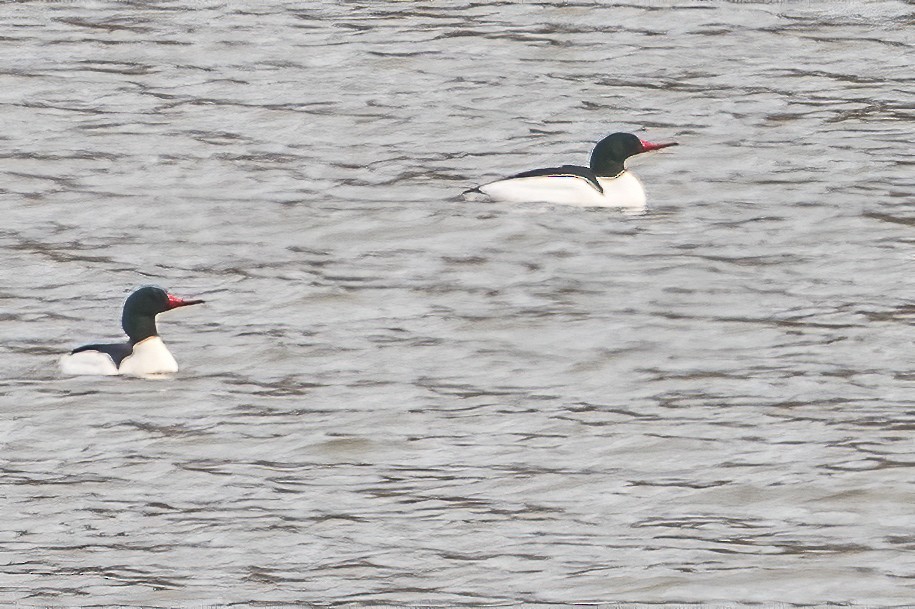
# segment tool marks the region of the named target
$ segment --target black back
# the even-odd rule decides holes
[[[73,350],[71,354],[87,351],[97,351],[109,355],[117,368],[123,360],[132,353],[133,345],[130,343],[126,343],[100,344],[84,345]]]
[[[597,180],[597,176],[594,171],[586,167],[571,165],[564,165],[559,167],[547,168],[532,170],[520,173],[505,179],[508,179],[546,176],[563,177],[573,177],[583,179],[600,193],[603,193],[603,189]]]

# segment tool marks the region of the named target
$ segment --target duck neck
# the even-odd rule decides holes
[[[603,161],[591,163],[591,170],[599,177],[616,177],[623,173],[625,170],[624,162],[620,162],[608,160],[603,160]]]
[[[124,315],[122,319],[122,325],[123,329],[130,339],[131,344],[136,344],[150,337],[158,335],[156,325],[155,316],[147,315]]]

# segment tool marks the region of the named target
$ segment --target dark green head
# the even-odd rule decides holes
[[[125,332],[134,344],[157,334],[155,319],[157,314],[179,307],[202,303],[202,300],[183,300],[156,286],[144,286],[133,292],[126,300],[123,308],[122,321],[122,326]]]
[[[645,141],[630,133],[613,133],[596,144],[590,159],[590,168],[596,175],[604,177],[616,176],[625,170],[624,163],[627,158],[641,153],[677,145],[675,142],[658,144]]]

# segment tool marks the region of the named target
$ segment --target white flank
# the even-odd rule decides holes
[[[110,355],[97,351],[82,351],[77,353],[67,354],[61,357],[60,362],[60,366],[62,373],[70,375],[102,375],[107,376],[120,374]]]
[[[544,203],[581,206],[586,207],[610,207],[636,209],[643,209],[646,205],[646,197],[642,183],[631,173],[626,171],[618,176],[610,178],[597,178],[604,191],[600,192],[584,178],[568,176],[539,176],[501,180],[481,186],[479,190],[495,201],[515,203]]]

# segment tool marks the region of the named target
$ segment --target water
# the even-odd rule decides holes
[[[476,605],[526,603],[909,603],[915,596],[915,484],[912,255],[913,183],[912,3],[900,2],[491,2],[214,2],[23,2],[2,4],[2,289],[2,469],[0,602],[30,606],[309,603]],[[682,145],[631,163],[646,185],[652,211],[636,217],[605,210],[464,203],[456,196],[465,188],[514,172],[561,162],[585,163],[592,143],[616,129]],[[119,305],[133,287],[150,282],[208,303],[161,316],[160,329],[183,369],[173,380],[63,378],[56,372],[56,357],[76,344],[118,337]]]

